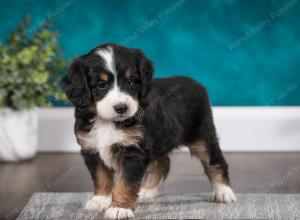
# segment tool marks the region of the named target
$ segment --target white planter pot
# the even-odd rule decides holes
[[[11,109],[7,108],[0,108],[0,161],[18,161],[32,158],[36,154],[37,148],[37,144],[38,118],[37,109],[33,109],[21,111],[15,111]]]

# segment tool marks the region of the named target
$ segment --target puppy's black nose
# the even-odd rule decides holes
[[[128,106],[127,105],[123,103],[120,103],[114,106],[115,111],[119,114],[122,114],[126,112],[128,108]]]

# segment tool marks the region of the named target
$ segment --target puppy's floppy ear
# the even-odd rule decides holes
[[[153,79],[154,67],[152,63],[144,54],[140,49],[131,49],[136,59],[136,64],[138,69],[140,73],[141,81],[142,84],[141,97],[145,97],[148,93],[150,91],[152,79]]]
[[[62,80],[62,86],[68,98],[74,106],[86,106],[90,104],[91,104],[91,93],[87,83],[86,76],[86,72],[88,71],[88,67],[86,66],[81,58],[77,58],[72,63],[68,73]]]

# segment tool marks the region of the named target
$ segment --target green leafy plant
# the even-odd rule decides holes
[[[66,70],[67,63],[64,59],[57,41],[57,33],[50,30],[51,22],[46,22],[36,30],[29,36],[26,33],[26,28],[28,28],[30,24],[30,18],[28,15],[20,24],[7,40],[7,46],[0,45],[0,106],[5,107],[9,107],[17,110],[28,109],[37,106],[43,107],[51,105],[51,100],[60,100],[65,98],[59,86],[59,79],[62,72]]]

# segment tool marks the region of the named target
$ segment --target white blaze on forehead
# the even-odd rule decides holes
[[[100,49],[95,52],[100,56],[101,56],[105,63],[105,68],[109,71],[115,75],[116,75],[116,68],[114,55],[113,50],[111,47],[107,47],[107,48]]]

